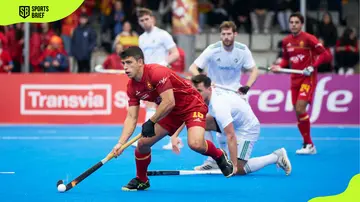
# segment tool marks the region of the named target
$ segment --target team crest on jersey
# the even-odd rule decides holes
[[[301,48],[304,47],[304,42],[302,41],[300,41],[299,45]]]
[[[153,87],[149,81],[147,81],[146,85],[148,90],[153,90]]]

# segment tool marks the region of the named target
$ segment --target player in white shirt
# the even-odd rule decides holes
[[[204,70],[207,66],[207,74],[215,84],[238,90],[241,94],[245,95],[256,80],[258,75],[258,70],[257,68],[251,52],[246,45],[235,41],[235,38],[237,34],[236,29],[237,31],[236,25],[231,21],[224,21],[220,26],[220,39],[222,40],[208,46],[194,62],[189,69],[194,76],[199,74],[198,68]],[[210,169],[217,164],[210,157],[201,165],[195,167],[195,170],[201,170]],[[241,86],[240,82],[242,70],[251,73],[245,86]],[[212,141],[212,137],[211,132],[206,132],[206,138]],[[215,136],[222,136],[218,132]]]
[[[154,63],[169,67],[172,62],[176,61],[179,57],[179,53],[176,45],[171,35],[166,31],[155,26],[155,18],[153,15],[152,11],[146,8],[140,8],[137,12],[138,21],[140,25],[144,30],[144,33],[139,36],[139,47],[143,50],[145,60],[145,64],[149,64]],[[145,122],[156,112],[156,104],[152,103],[146,103],[146,113]],[[164,149],[172,149],[171,143],[169,140],[169,144],[163,146]],[[136,141],[133,145],[134,146],[138,145]]]
[[[211,78],[212,82],[237,90],[238,89],[246,95],[247,92],[257,79],[258,71],[250,50],[246,45],[235,41],[235,38],[237,34],[236,29],[236,25],[230,21],[224,21],[220,26],[220,39],[222,40],[208,46],[194,62],[189,69],[194,76],[199,74],[198,69],[203,69],[207,66],[207,75]],[[250,72],[250,76],[245,86],[241,86],[240,81],[242,71]]]
[[[138,19],[140,26],[144,29],[144,33],[139,36],[139,46],[142,50],[144,54],[145,60],[145,64],[157,63],[164,66],[168,66],[179,58],[179,53],[176,45],[171,35],[166,31],[155,26],[155,19],[153,15],[151,10],[144,8],[138,9]]]
[[[286,150],[283,148],[275,150],[273,153],[263,156],[254,158],[250,158],[255,142],[257,141],[260,133],[260,124],[247,101],[236,93],[230,91],[226,91],[211,87],[211,79],[205,75],[197,75],[192,78],[192,82],[197,90],[199,91],[209,108],[209,112],[206,119],[206,131],[217,131],[220,129],[223,134],[219,139],[220,148],[226,151],[230,154],[230,158],[234,165],[237,169],[235,173],[241,175],[249,174],[269,165],[276,164],[285,171],[286,175],[291,174],[291,164],[287,156]],[[173,148],[175,152],[179,152],[179,148],[174,144]],[[173,139],[173,143],[177,142]]]

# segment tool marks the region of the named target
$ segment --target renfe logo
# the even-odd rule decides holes
[[[111,114],[111,97],[112,93],[110,84],[95,84],[91,85],[75,84],[21,84],[20,107],[20,113],[23,115],[80,115],[78,116],[86,115],[107,115]]]
[[[332,77],[329,76],[321,78],[318,82],[312,104],[312,109],[308,106],[307,110],[311,116],[309,121],[313,123],[318,120],[322,113],[326,113],[330,112],[334,117],[338,113],[345,113],[349,111],[351,102],[353,102],[354,95],[353,95],[352,91],[345,89],[341,89],[341,86],[339,86],[334,89],[330,84]],[[249,91],[248,96],[249,102],[261,112],[267,113],[290,112],[294,111],[291,99],[291,92],[277,89],[270,89],[262,90],[257,89]]]

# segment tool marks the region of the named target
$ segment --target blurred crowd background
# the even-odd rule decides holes
[[[138,45],[138,37],[143,31],[137,21],[137,9],[144,7],[151,9],[155,14],[157,26],[173,33],[174,4],[175,0],[85,0],[77,10],[67,17],[56,22],[39,24],[30,24],[30,72],[69,72],[78,73],[92,72],[95,66],[100,64],[107,68],[122,69],[118,53],[128,46]],[[197,0],[198,18],[198,31],[193,52],[186,52],[179,46],[181,58],[173,65],[176,71],[187,71],[188,65],[185,61],[187,55],[197,55],[210,44],[220,40],[218,26],[222,21],[231,20],[235,22],[238,28],[237,40],[248,45],[258,66],[268,66],[278,62],[281,55],[281,39],[289,33],[288,20],[290,13],[300,10],[300,0]],[[334,58],[331,63],[322,65],[319,69],[320,72],[343,74],[353,74],[359,72],[359,0],[306,0],[306,31],[317,36]],[[7,73],[24,72],[24,24],[20,23],[14,25],[0,26],[0,72]],[[175,42],[177,42],[177,36],[173,35]]]

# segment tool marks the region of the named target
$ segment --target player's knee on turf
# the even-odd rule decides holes
[[[247,162],[247,161],[240,159],[238,159],[237,164],[237,173],[235,174],[240,175],[245,175],[247,174],[244,167],[245,167],[245,166]]]

